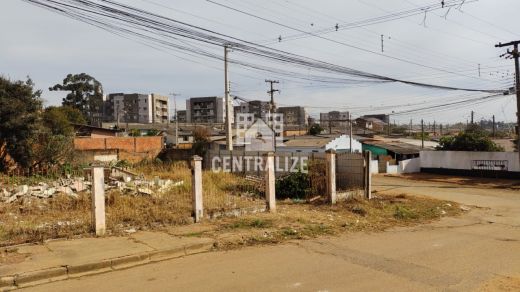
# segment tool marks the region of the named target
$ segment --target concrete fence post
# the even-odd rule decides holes
[[[365,151],[365,162],[364,177],[365,175],[364,182],[365,196],[368,200],[372,199],[372,184],[371,186],[372,180],[372,174],[371,165],[372,155],[370,151]]]
[[[326,169],[327,191],[327,196],[328,200],[332,205],[336,204],[337,200],[336,185],[336,151],[331,149],[326,151]]]
[[[267,206],[268,211],[273,213],[276,212],[276,192],[275,185],[276,181],[275,174],[275,157],[273,152],[270,152],[264,155],[265,163],[265,191]]]
[[[203,217],[203,200],[202,177],[202,157],[196,155],[192,157],[192,201],[194,220],[196,224],[201,221]]]
[[[106,232],[105,213],[105,207],[104,168],[103,166],[92,166],[92,190],[91,194],[92,200],[92,221],[93,229],[97,236],[104,236]]]

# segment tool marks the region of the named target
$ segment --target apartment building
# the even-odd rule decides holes
[[[265,118],[270,111],[270,102],[266,101],[254,100],[253,101],[243,102],[241,102],[239,106],[235,108],[235,114],[239,113],[250,114],[254,114],[254,118],[256,119],[261,118]]]
[[[225,99],[221,97],[199,97],[191,98],[186,101],[186,121],[189,123],[224,123],[226,115]],[[234,120],[233,115],[231,117],[232,121]]]
[[[320,124],[323,128],[327,129],[334,128],[344,128],[348,126],[349,124],[348,119],[349,121],[349,112],[347,111],[343,112],[335,111],[330,111],[332,112],[324,113],[320,113]]]
[[[294,106],[292,107],[281,107],[277,109],[277,113],[283,114],[284,124],[287,125],[291,125],[306,126],[308,122],[308,115],[304,107],[298,106]]]
[[[105,122],[139,123],[168,123],[170,114],[169,109],[169,99],[168,97],[155,94],[140,94],[136,93],[130,94],[118,93],[114,93],[108,95],[104,103],[104,110],[103,114]]]

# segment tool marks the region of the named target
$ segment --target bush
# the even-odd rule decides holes
[[[292,173],[277,180],[276,183],[276,194],[278,199],[288,199],[286,198],[295,199],[304,199],[310,191],[310,180],[308,175],[304,173],[299,172],[295,173]]]
[[[492,141],[484,131],[472,129],[469,129],[464,132],[460,133],[455,136],[446,136],[441,138],[439,142],[439,146],[437,146],[437,150],[456,151],[476,151],[493,152],[497,152],[504,151],[504,148],[498,145]]]

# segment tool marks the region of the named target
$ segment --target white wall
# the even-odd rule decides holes
[[[477,152],[455,151],[421,151],[420,156],[420,166],[423,168],[435,168],[458,169],[472,170],[472,160],[508,160],[508,171],[520,171],[520,165],[518,155],[520,154],[516,152]]]
[[[416,173],[420,172],[421,164],[421,159],[419,158],[413,158],[415,159],[404,160],[399,162],[399,172],[402,173]]]
[[[370,163],[370,169],[372,174],[378,174],[379,172],[379,161],[377,160],[372,160]]]

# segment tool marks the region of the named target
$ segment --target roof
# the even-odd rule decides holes
[[[376,146],[398,154],[416,154],[420,153],[421,149],[421,148],[415,145],[410,144],[397,141],[389,141],[371,140],[367,140],[369,141],[364,141],[361,143],[368,145]]]
[[[103,131],[112,132],[116,133],[122,131],[118,129],[113,129],[100,127],[88,125],[80,124],[76,124],[74,123],[72,124],[77,132],[78,130],[82,129],[95,130],[99,130]]]
[[[335,139],[335,137],[321,136],[299,136],[297,137],[284,142],[286,148],[287,147],[299,147],[318,148],[322,148],[324,147],[333,140]]]
[[[371,117],[367,117],[369,118],[359,118],[361,119],[375,123],[386,124],[385,122],[379,119]]]

